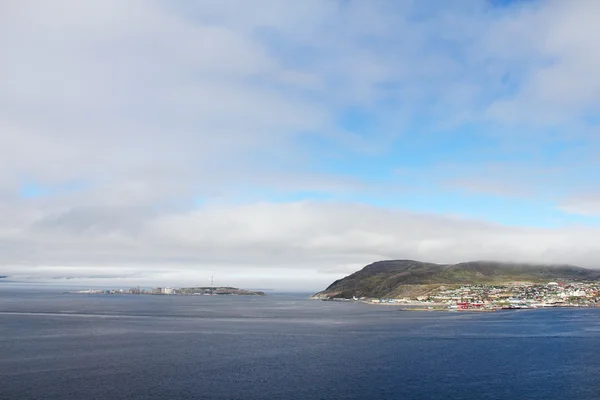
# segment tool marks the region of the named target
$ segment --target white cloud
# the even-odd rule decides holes
[[[11,242],[4,252],[5,274],[90,277],[120,276],[124,278],[181,280],[183,276],[200,279],[210,271],[217,271],[223,277],[235,280],[255,272],[257,277],[274,280],[286,287],[294,287],[293,276],[306,272],[305,278],[315,284],[353,272],[359,265],[382,259],[406,258],[445,263],[451,263],[475,259],[579,264],[583,266],[596,267],[600,254],[594,239],[600,232],[598,228],[573,228],[551,229],[509,227],[455,218],[387,210],[363,205],[309,202],[263,203],[234,206],[205,206],[189,212],[154,215],[123,210],[120,215],[114,208],[107,214],[97,210],[81,210],[69,213],[17,231],[8,232]],[[46,264],[50,259],[56,267]]]
[[[568,213],[577,214],[584,216],[592,216],[596,217],[600,216],[600,194],[596,193],[588,193],[570,197],[564,200],[559,206],[560,209]]]
[[[496,101],[489,110],[490,115],[502,122],[525,123],[548,126],[559,124],[572,124],[573,117],[599,112],[600,88],[600,79],[595,72],[600,66],[600,33],[596,28],[596,20],[600,12],[600,3],[587,1],[563,2],[558,0],[545,3],[537,2],[526,8],[514,18],[503,18],[492,26],[489,54],[499,58],[507,65],[519,65],[522,74],[513,78],[522,81],[515,93],[504,99]]]

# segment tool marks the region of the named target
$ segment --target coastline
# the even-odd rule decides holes
[[[425,303],[417,301],[405,302],[389,301],[385,301],[378,299],[356,299],[334,298],[325,298],[317,296],[311,296],[309,300],[316,300],[338,302],[348,302],[365,304],[375,306],[393,306],[400,307],[397,311],[412,311],[441,312],[492,312],[509,310],[533,310],[555,308],[582,308],[586,309],[595,308],[600,308],[600,304],[567,304],[563,303],[551,304],[531,304],[509,305],[500,306],[496,305],[476,303],[460,303],[456,304],[440,303]]]

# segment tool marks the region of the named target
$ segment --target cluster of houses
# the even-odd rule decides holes
[[[79,290],[72,293],[87,294],[148,294],[152,294],[156,295],[165,294],[169,295],[172,294],[177,294],[179,290],[170,287],[162,288],[158,287],[150,289],[146,289],[138,287],[123,289],[91,289]]]
[[[481,284],[465,285],[453,287],[443,286],[433,294],[413,298],[391,299],[372,299],[371,303],[394,303],[442,307],[450,309],[486,309],[509,308],[528,308],[574,306],[600,306],[600,282],[549,282],[544,284],[524,282],[516,282],[502,285]]]
[[[195,287],[183,288],[161,287],[148,288],[132,287],[134,288],[122,289],[88,289],[71,292],[71,293],[86,294],[121,294],[144,295],[264,295],[263,292],[241,289],[230,287]]]

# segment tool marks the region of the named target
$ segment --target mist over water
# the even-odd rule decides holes
[[[0,297],[0,399],[252,399],[275,398],[298,399],[507,399],[600,398],[600,361],[596,354],[600,341],[600,309],[563,309],[511,311],[491,313],[453,313],[399,312],[395,306],[372,306],[367,304],[309,301],[306,295],[274,294],[264,297],[80,295],[37,290],[30,291],[3,288]]]

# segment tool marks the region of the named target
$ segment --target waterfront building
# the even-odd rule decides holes
[[[174,294],[174,289],[169,287],[167,287],[163,289],[163,294],[169,294],[167,295]]]

